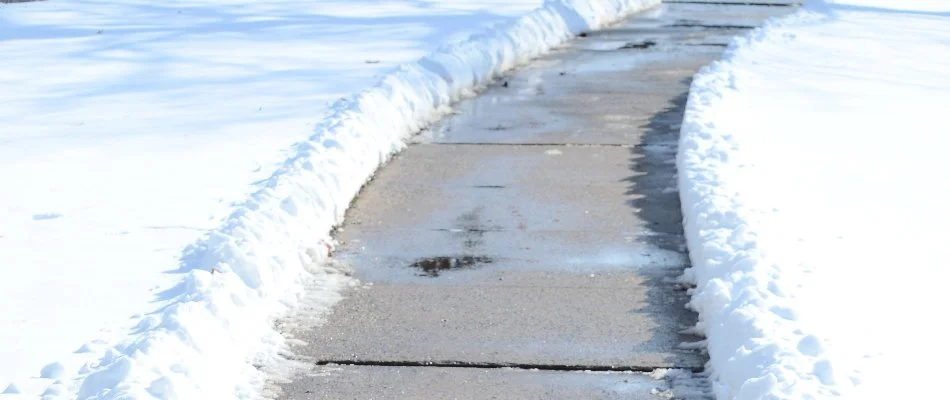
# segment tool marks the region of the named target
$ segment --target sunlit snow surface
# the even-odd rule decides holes
[[[723,61],[706,68],[694,81],[683,129],[679,156],[680,180],[693,268],[686,277],[698,284],[691,304],[701,313],[719,399],[795,399],[840,397],[858,399],[943,398],[941,367],[950,355],[942,344],[949,251],[945,230],[950,224],[950,161],[947,157],[950,128],[950,6],[945,2],[878,1],[808,2],[804,11],[774,22],[733,43]]]
[[[403,140],[473,87],[584,30],[595,28],[657,1],[649,0],[556,0],[542,6],[541,0],[413,1],[185,1],[163,2],[68,0],[0,5],[0,181],[5,185],[0,200],[0,391],[15,397],[178,398],[255,397],[263,375],[256,369],[274,357],[282,342],[271,321],[309,286],[317,308],[327,308],[350,278],[318,265],[332,246],[328,234],[362,184],[389,155],[404,146]],[[475,32],[485,32],[469,40],[449,46]]]

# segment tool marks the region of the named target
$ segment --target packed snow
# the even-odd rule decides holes
[[[684,277],[696,285],[690,305],[700,313],[700,329],[706,333],[714,386],[718,399],[888,399],[945,397],[943,365],[950,359],[944,332],[950,249],[945,239],[950,220],[950,138],[950,121],[945,114],[950,107],[950,3],[943,1],[809,1],[803,9],[732,42],[723,60],[706,67],[694,80],[682,129],[678,167],[692,267]]]
[[[446,111],[448,105],[494,77],[582,31],[593,29],[657,2],[653,0],[522,0],[266,1],[192,0],[152,3],[125,0],[59,1],[0,5],[0,179],[6,188],[0,199],[0,305],[0,392],[2,397],[97,398],[255,398],[263,385],[265,367],[284,344],[272,321],[299,300],[306,285],[322,306],[330,307],[349,278],[320,263],[333,245],[329,234],[362,184],[411,134]]]

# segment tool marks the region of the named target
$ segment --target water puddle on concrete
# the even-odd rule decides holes
[[[494,259],[490,257],[480,256],[460,256],[456,257],[429,257],[420,259],[409,265],[420,270],[419,276],[434,277],[438,277],[442,272],[451,270],[472,269],[476,268],[482,265],[494,263]]]
[[[620,50],[627,49],[646,49],[654,46],[657,44],[655,41],[647,40],[648,41],[636,42],[629,42],[625,44],[619,48]]]

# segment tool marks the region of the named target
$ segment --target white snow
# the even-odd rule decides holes
[[[700,329],[706,333],[715,390],[718,399],[897,399],[946,397],[943,366],[950,357],[944,336],[950,247],[946,245],[946,227],[950,225],[950,137],[950,2],[878,0],[870,1],[808,2],[805,9],[733,41],[724,59],[705,68],[693,81],[678,154],[679,177],[692,267],[684,277],[697,285],[690,305],[700,312]]]
[[[656,2],[652,0],[551,0],[534,12],[541,0],[266,1],[193,0],[153,3],[126,0],[62,1],[0,5],[0,181],[5,186],[0,201],[0,355],[0,383],[5,397],[126,398],[245,398],[257,395],[265,375],[254,366],[268,364],[284,342],[271,323],[311,286],[322,307],[330,307],[349,278],[321,264],[332,244],[328,234],[362,184],[412,134],[480,84],[584,30],[592,29]],[[463,41],[469,34],[499,23],[495,28]]]

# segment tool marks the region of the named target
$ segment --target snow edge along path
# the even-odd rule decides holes
[[[338,290],[349,283],[350,278],[320,266],[332,248],[331,229],[340,223],[349,204],[376,169],[405,146],[404,139],[440,117],[449,105],[499,74],[522,64],[581,32],[602,27],[630,14],[658,4],[660,0],[548,0],[542,7],[506,25],[441,48],[418,62],[396,68],[373,88],[334,104],[331,116],[315,126],[315,135],[295,146],[294,154],[214,231],[184,252],[179,271],[184,275],[179,284],[164,293],[167,305],[143,320],[130,339],[106,351],[101,359],[82,368],[77,398],[257,398],[266,378],[255,366],[273,358],[283,345],[283,337],[273,328],[273,319],[298,301],[306,283],[316,281],[325,309],[339,299]],[[53,384],[46,395],[64,395],[62,386]]]
[[[722,60],[708,65],[694,77],[682,126],[677,163],[686,234],[692,266],[682,279],[696,285],[689,305],[700,314],[696,330],[705,332],[714,391],[718,399],[877,399],[944,398],[945,362],[950,359],[945,330],[947,270],[946,226],[950,225],[950,174],[946,154],[950,121],[945,116],[950,99],[950,4],[944,0],[808,0],[798,12],[770,22],[731,43]]]
[[[796,396],[828,395],[829,391],[812,370],[800,368],[805,359],[797,356],[805,344],[817,343],[818,339],[802,331],[787,316],[782,297],[773,282],[782,278],[782,271],[773,266],[767,251],[758,242],[762,230],[755,210],[745,207],[738,195],[744,183],[731,180],[731,171],[743,168],[743,160],[734,160],[739,145],[717,118],[717,106],[737,91],[737,58],[748,60],[760,43],[775,39],[782,27],[822,21],[821,2],[812,0],[792,14],[767,20],[759,27],[732,40],[720,59],[704,67],[693,77],[681,128],[677,157],[678,183],[684,220],[684,228],[691,265],[680,279],[695,286],[690,292],[691,299],[687,306],[700,314],[694,331],[705,336],[709,359],[707,366],[716,399],[800,398]],[[777,331],[796,333],[792,337],[776,336]],[[796,395],[780,391],[794,386]]]

